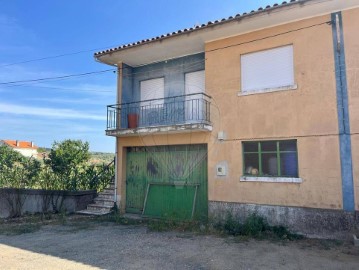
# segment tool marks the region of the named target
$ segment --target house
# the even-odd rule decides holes
[[[118,84],[116,104],[108,106],[106,135],[116,137],[116,200],[122,212],[141,214],[145,216],[186,219],[224,219],[229,212],[241,220],[253,212],[266,217],[271,224],[281,224],[297,231],[312,233],[347,230],[359,224],[359,80],[357,80],[359,68],[359,0],[293,0],[234,16],[95,53],[95,60],[118,68]]]
[[[38,152],[37,153],[38,148],[33,142],[14,140],[0,140],[0,145],[4,145],[9,147],[26,157],[33,157],[37,158]]]

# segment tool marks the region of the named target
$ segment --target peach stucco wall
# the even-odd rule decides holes
[[[220,130],[226,132],[227,138],[224,142],[215,144],[213,153],[209,159],[209,200],[220,201],[323,208],[342,209],[341,177],[339,153],[337,112],[332,33],[331,26],[326,24],[274,37],[243,44],[250,41],[329,21],[331,17],[328,15],[273,28],[213,42],[206,44],[206,90],[218,107],[220,118],[214,124],[214,134]],[[300,184],[282,183],[239,182],[242,171],[242,141],[269,139],[285,139],[292,138],[297,139],[298,149],[299,176],[304,181]],[[237,96],[241,89],[240,66],[240,58],[241,54],[282,46],[293,43],[295,82],[299,88],[295,90],[282,91],[244,96]],[[227,161],[229,170],[227,177],[221,178],[215,176],[213,169],[218,161]]]
[[[206,93],[212,96],[211,119],[213,123],[213,132],[155,135],[136,137],[117,138],[117,150],[119,154],[118,174],[120,181],[118,188],[122,209],[125,202],[125,147],[176,144],[189,144],[208,143],[208,198],[212,201],[218,201],[335,209],[342,209],[342,195],[336,95],[335,72],[333,49],[332,30],[330,25],[325,24],[264,39],[260,39],[301,28],[330,21],[330,14],[293,23],[212,42],[205,44],[206,56],[205,70],[206,80]],[[283,183],[241,182],[239,177],[243,175],[242,161],[242,141],[273,139],[279,139],[297,138],[299,173],[302,183]],[[282,46],[293,43],[295,81],[298,89],[241,96],[240,59],[241,54]],[[344,25],[348,70],[348,82],[350,94],[350,107],[352,132],[359,132],[359,103],[359,69],[359,36],[355,34],[359,23],[359,10],[344,12]],[[353,164],[359,164],[359,136],[352,136],[353,152]],[[221,161],[228,165],[227,176],[217,177],[215,167]],[[359,198],[359,166],[354,166],[356,197]],[[222,141],[217,140],[218,131],[224,131],[226,139]],[[355,207],[359,209],[358,198]],[[249,41],[254,41],[236,46]]]
[[[345,46],[346,68],[349,102],[350,124],[352,139],[353,171],[354,177],[355,199],[356,209],[359,210],[359,134],[359,64],[359,37],[358,33],[359,21],[359,8],[342,12],[343,22],[344,42]]]

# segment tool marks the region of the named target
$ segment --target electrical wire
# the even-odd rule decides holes
[[[106,69],[108,70],[96,71],[83,73],[73,74],[61,76],[54,77],[42,78],[28,80],[24,80],[5,82],[0,82],[0,85],[10,85],[18,83],[35,82],[60,79],[65,79],[75,77],[79,77],[86,76],[90,75],[103,73],[110,72],[116,72],[116,69]]]
[[[206,53],[229,48],[259,41],[265,40],[267,39],[276,37],[290,33],[323,25],[328,24],[326,25],[333,23],[330,21],[326,21],[324,22],[323,22],[307,26],[291,30],[268,36],[261,38],[248,41],[229,45],[204,51],[206,52]],[[25,80],[6,82],[0,82],[0,85],[4,86],[17,84],[20,83],[30,83],[42,81],[61,79],[64,79],[76,77],[85,76],[113,71],[113,72],[117,72],[116,71],[116,69],[109,69],[107,70],[99,71],[68,75],[55,77],[42,78],[29,80]],[[146,73],[149,71],[146,71],[142,72],[138,72],[127,74],[122,74],[123,77],[132,77],[137,74],[142,73]],[[131,67],[119,67],[117,70],[122,70]],[[202,62],[205,60],[201,60],[199,61],[195,61],[198,62]],[[178,64],[177,66],[174,68],[178,68]],[[16,86],[20,86],[22,85],[18,85]],[[79,53],[81,52],[76,52]]]
[[[268,39],[295,32],[311,28],[318,26],[325,25],[329,25],[333,22],[331,21],[326,21],[324,22],[315,24],[299,28],[276,34],[252,40],[234,44],[229,45],[209,50],[205,50],[206,53],[215,51],[229,48],[242,45],[251,43]]]
[[[25,81],[28,83],[17,84],[22,82],[24,81],[5,82],[0,84],[3,87],[19,87],[33,85],[39,82],[42,82],[48,80],[61,80],[79,76],[79,74],[74,74],[72,75],[62,76],[58,77],[54,77],[38,79],[29,80]],[[194,61],[189,64],[183,64],[177,65],[173,67],[170,67],[166,70],[172,70],[170,69],[177,70],[179,66],[180,67],[182,66],[186,68],[189,68],[202,67],[205,60],[206,59],[200,59],[202,60]],[[131,67],[120,67],[117,69],[111,69],[103,71],[96,72],[92,72],[84,73],[88,75],[89,75],[102,73],[111,71],[115,72],[118,70],[131,69]],[[139,71],[137,72],[132,72],[129,74],[122,74],[123,79],[124,78],[131,78],[137,75],[143,74],[147,74],[149,72],[147,71]],[[163,70],[163,68],[160,68],[156,69],[152,69],[151,71],[153,72]],[[80,76],[82,75],[81,73]]]
[[[67,53],[51,56],[38,58],[32,59],[16,62],[0,65],[0,69],[2,67],[7,67],[9,66],[21,64],[33,62],[46,60],[51,59],[60,58],[62,57],[75,55],[83,53],[96,51],[104,49],[106,49],[109,47],[115,47],[119,45],[111,45],[113,46],[109,46],[98,48],[92,49],[79,51],[75,52]]]

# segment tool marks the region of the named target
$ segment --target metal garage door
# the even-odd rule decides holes
[[[127,149],[126,164],[126,211],[130,213],[139,213],[145,216],[161,218],[186,220],[207,218],[208,207],[207,196],[207,145],[177,145],[171,146],[133,147]]]

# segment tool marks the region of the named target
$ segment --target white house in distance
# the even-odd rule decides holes
[[[32,141],[28,142],[29,141],[10,140],[0,140],[0,145],[5,145],[20,153],[24,156],[29,157],[34,156],[32,157],[37,157],[38,151],[38,146],[35,146],[35,145]]]

